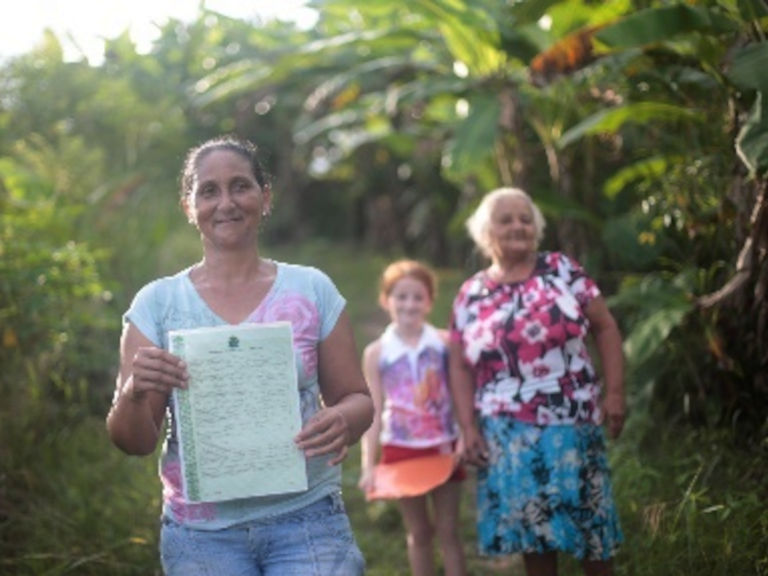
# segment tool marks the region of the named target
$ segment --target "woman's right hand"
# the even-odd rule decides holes
[[[487,467],[489,458],[489,450],[485,439],[476,426],[471,426],[464,430],[459,440],[458,446],[463,459],[466,463],[480,467]]]
[[[166,414],[168,397],[174,388],[187,388],[189,378],[185,363],[179,358],[156,346],[132,324],[127,322],[121,339],[120,372],[116,385],[116,393],[107,420],[110,437],[115,445],[127,454],[144,456],[153,453],[162,435],[164,418]]]
[[[153,391],[167,396],[176,388],[183,389],[187,388],[189,376],[186,369],[186,364],[178,357],[165,350],[153,347],[138,347],[131,363],[131,379],[125,391],[132,400],[140,401],[145,397],[147,392]]]

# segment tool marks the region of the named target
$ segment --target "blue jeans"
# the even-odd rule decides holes
[[[238,525],[223,530],[209,531],[191,529],[166,518],[163,519],[160,542],[162,566],[166,576],[360,576],[364,574],[365,562],[355,541],[340,493],[332,494],[298,511],[267,519]]]

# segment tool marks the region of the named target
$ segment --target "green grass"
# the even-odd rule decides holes
[[[0,575],[15,575],[111,574],[147,576],[157,573],[157,538],[160,503],[160,485],[153,459],[127,458],[120,453],[108,442],[102,418],[85,417],[77,423],[58,429],[56,421],[47,422],[50,430],[36,442],[27,446],[29,452],[19,459],[17,468],[3,471],[0,500],[2,504],[0,532]]]
[[[30,375],[20,371],[16,378],[0,377],[0,526],[0,575],[152,576],[159,573],[157,544],[160,495],[156,458],[128,458],[116,450],[107,439],[102,415],[89,415],[76,398],[52,403]],[[615,491],[627,540],[617,560],[618,576],[768,576],[768,484],[768,446],[732,447],[727,432],[674,429],[636,413],[621,440],[610,445]],[[360,348],[378,334],[388,320],[375,302],[378,277],[388,259],[347,247],[312,241],[297,249],[269,249],[266,254],[285,261],[315,265],[329,274],[346,298]],[[359,476],[359,446],[355,446],[343,468],[343,494],[356,535],[369,567],[368,576],[394,576],[408,573],[404,536],[397,508],[390,502],[366,503],[356,484]],[[493,563],[476,555],[472,479],[471,473],[463,494],[462,524],[465,548],[471,575],[524,574],[516,557]],[[439,326],[446,325],[451,299],[464,273],[440,270],[441,286],[432,321]],[[580,574],[578,564],[563,557],[561,576]],[[102,391],[107,382],[92,385]]]

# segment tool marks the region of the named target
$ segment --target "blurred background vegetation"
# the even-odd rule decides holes
[[[624,436],[609,448],[627,542],[616,563],[619,575],[768,575],[768,199],[765,192],[768,163],[768,7],[759,0],[660,1],[648,0],[416,0],[412,2],[314,0],[320,19],[309,31],[281,21],[252,24],[201,9],[196,21],[169,21],[149,53],[139,53],[127,34],[107,40],[104,63],[64,60],[60,39],[48,33],[35,49],[0,65],[0,575],[158,575],[157,544],[160,489],[154,459],[127,458],[109,445],[103,423],[114,385],[121,314],[144,282],[189,265],[199,257],[199,242],[177,207],[177,176],[185,150],[205,138],[232,131],[262,146],[276,195],[276,212],[263,233],[268,256],[317,266],[329,273],[347,297],[361,348],[387,321],[376,306],[376,277],[388,259],[405,255],[425,260],[440,270],[442,291],[432,321],[444,326],[457,284],[482,264],[466,237],[462,223],[484,192],[504,184],[529,190],[549,218],[545,246],[576,256],[602,286],[624,331],[630,418]],[[358,452],[345,463],[344,494],[372,576],[407,574],[400,516],[389,503],[367,505],[357,489]],[[522,574],[518,559],[485,560],[475,554],[471,478],[465,494],[465,543],[473,574]],[[564,574],[579,573],[576,565],[565,561]]]

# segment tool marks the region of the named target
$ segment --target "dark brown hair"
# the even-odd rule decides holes
[[[247,140],[242,139],[236,136],[228,135],[211,139],[189,150],[186,156],[180,175],[180,193],[182,200],[191,193],[197,169],[201,160],[214,151],[229,151],[237,154],[248,161],[255,179],[262,189],[269,185],[267,175],[261,163],[257,146]]]

